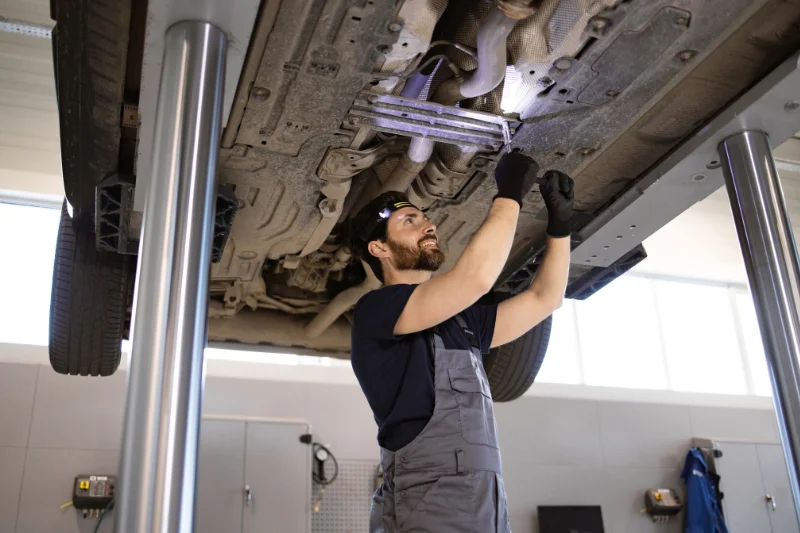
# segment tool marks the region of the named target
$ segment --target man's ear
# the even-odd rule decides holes
[[[386,258],[390,256],[390,253],[388,247],[384,242],[377,240],[373,240],[368,243],[368,250],[370,254],[378,258]]]

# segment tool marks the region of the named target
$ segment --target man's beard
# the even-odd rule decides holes
[[[395,264],[398,270],[418,270],[435,272],[440,268],[445,259],[445,255],[438,248],[424,248],[421,243],[432,239],[426,238],[417,243],[417,248],[412,248],[400,243],[395,242],[390,239],[387,242],[388,248],[392,251]]]

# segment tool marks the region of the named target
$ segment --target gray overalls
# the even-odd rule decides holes
[[[471,350],[447,350],[438,333],[433,333],[435,388],[435,406],[431,420],[412,442],[395,452],[381,448],[381,459],[384,475],[383,485],[374,494],[370,523],[370,533],[414,532],[419,533],[510,533],[497,433],[489,384],[483,367],[479,347]],[[474,339],[463,318],[458,315],[459,325]]]

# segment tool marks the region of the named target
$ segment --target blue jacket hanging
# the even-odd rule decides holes
[[[701,451],[696,448],[691,448],[687,455],[681,476],[686,486],[685,525],[685,533],[728,533],[721,510],[714,479],[715,475],[710,471]]]

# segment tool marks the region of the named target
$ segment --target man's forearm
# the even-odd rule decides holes
[[[499,304],[491,346],[496,347],[515,340],[552,314],[562,304],[568,276],[570,245],[570,237],[558,238],[548,237],[547,248],[543,260],[529,289]]]
[[[520,209],[519,205],[516,201],[498,197],[493,203],[487,217],[470,242],[455,265],[453,270],[459,272],[480,284],[488,291],[494,284],[502,271],[512,247]]]
[[[569,237],[558,238],[548,237],[546,248],[542,262],[531,285],[528,290],[532,292],[540,302],[551,304],[555,310],[560,306],[563,300],[568,280],[571,245]]]

